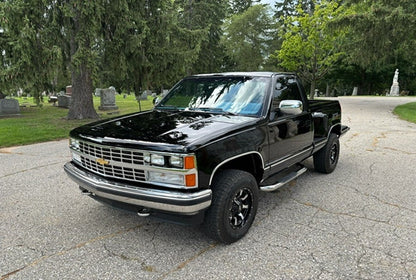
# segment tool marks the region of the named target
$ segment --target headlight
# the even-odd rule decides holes
[[[183,157],[177,156],[170,156],[169,159],[169,165],[173,167],[179,168],[183,168]]]
[[[146,165],[156,166],[163,167],[181,169],[185,169],[187,170],[196,168],[195,156],[191,155],[168,154],[150,153],[145,153],[143,157],[144,163]]]
[[[163,166],[165,165],[165,160],[163,155],[153,154],[150,157],[150,162],[152,165]]]
[[[144,165],[148,166],[146,169],[146,180],[150,183],[160,183],[166,186],[184,188],[182,187],[191,188],[198,187],[198,181],[196,167],[196,160],[195,156],[196,155],[153,152],[147,152],[143,154]]]
[[[73,138],[70,138],[70,148],[71,148],[78,151],[80,150],[80,146],[79,141]]]
[[[153,171],[149,171],[148,174],[148,180],[154,182],[166,183],[178,185],[184,185],[184,176],[181,174],[174,174],[161,172]]]
[[[72,152],[72,158],[74,161],[81,162],[82,160],[81,161],[81,156],[74,152]]]

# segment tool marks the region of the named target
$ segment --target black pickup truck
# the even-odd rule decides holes
[[[203,224],[208,236],[225,243],[237,241],[246,234],[254,220],[258,206],[258,191],[273,191],[307,171],[301,162],[313,155],[314,169],[319,172],[331,173],[337,165],[340,149],[339,139],[349,128],[341,124],[341,109],[338,101],[308,100],[301,82],[294,73],[245,72],[196,75],[185,78],[175,85],[163,99],[152,110],[123,116],[97,122],[76,128],[70,132],[70,147],[73,159],[63,166],[69,177],[79,185],[82,193],[102,202],[136,212],[141,216],[152,215],[156,217],[186,224]]]

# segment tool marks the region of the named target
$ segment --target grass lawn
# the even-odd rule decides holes
[[[60,139],[67,138],[70,130],[81,125],[96,120],[66,120],[68,109],[58,107],[45,102],[42,107],[34,107],[33,98],[18,98],[20,106],[26,106],[21,108],[21,115],[14,117],[4,117],[0,118],[0,147],[7,147]],[[130,95],[124,99],[122,95],[116,95],[116,105],[120,108],[112,114],[107,114],[110,112],[97,110],[100,104],[100,97],[94,97],[94,101],[95,109],[102,119],[118,116],[124,114],[131,113],[139,111],[139,105],[134,96]],[[141,102],[142,111],[151,109],[153,106],[150,96],[149,99]]]
[[[402,119],[406,120],[410,122],[416,123],[416,102],[411,102],[413,103],[409,103],[397,106],[394,110],[395,115],[396,114]]]

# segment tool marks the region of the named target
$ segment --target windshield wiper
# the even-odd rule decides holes
[[[160,106],[156,106],[155,109],[160,110],[172,110],[177,111],[175,110],[180,110],[182,109],[175,106],[167,105],[168,106],[162,105],[158,105]]]
[[[239,115],[233,112],[225,111],[221,108],[211,107],[194,107],[196,108],[191,108],[188,110],[195,111],[200,111],[205,112],[216,113],[226,115],[234,115],[232,116]]]

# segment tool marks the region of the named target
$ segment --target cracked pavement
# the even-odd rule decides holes
[[[337,169],[331,174],[325,175],[314,172],[311,159],[306,161],[309,171],[296,180],[273,193],[261,193],[258,214],[251,229],[245,238],[231,245],[218,244],[206,237],[198,227],[189,227],[166,223],[108,207],[80,194],[78,188],[64,173],[63,164],[70,158],[66,140],[19,147],[0,149],[0,280],[11,279],[281,279],[416,279],[416,125],[399,119],[391,113],[396,105],[416,101],[416,98],[358,97],[340,97],[343,113],[343,123],[352,128],[341,140],[341,155]]]

